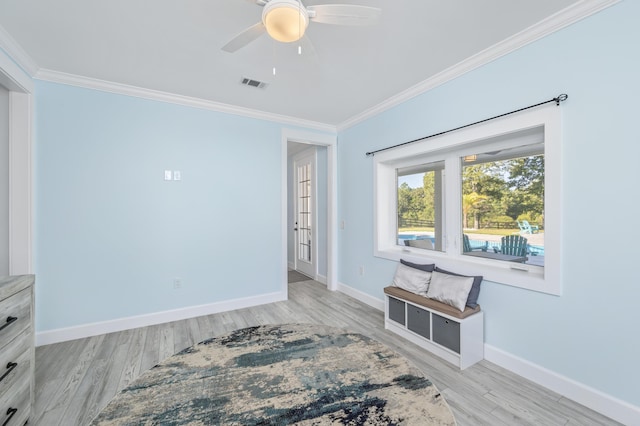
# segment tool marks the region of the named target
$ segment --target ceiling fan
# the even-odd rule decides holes
[[[306,6],[299,0],[248,0],[263,7],[262,17],[261,21],[243,31],[222,47],[222,51],[234,52],[250,43],[266,32],[274,39],[281,42],[293,42],[302,39],[310,21],[327,24],[344,25],[371,25],[376,23],[380,16],[382,10],[374,7],[345,4],[329,4]]]

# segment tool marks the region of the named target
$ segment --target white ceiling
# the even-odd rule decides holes
[[[261,19],[261,7],[248,0],[1,0],[0,5],[0,25],[34,62],[42,75],[54,71],[206,100],[333,126],[338,126],[470,58],[486,52],[527,33],[534,34],[540,23],[550,21],[582,3],[599,3],[591,0],[348,0],[341,2],[381,7],[382,20],[373,27],[348,27],[311,23],[306,33],[315,48],[315,55],[297,55],[297,45],[277,43],[266,35],[233,54],[221,51],[221,47],[239,32]],[[240,85],[242,76],[267,82],[265,90]],[[306,0],[307,5],[328,3],[320,0]]]

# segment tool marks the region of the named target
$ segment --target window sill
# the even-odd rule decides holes
[[[483,275],[483,280],[558,296],[562,293],[558,282],[556,287],[544,279],[544,268],[525,264],[512,264],[508,262],[488,260],[476,257],[405,247],[396,246],[374,251],[374,256],[380,258],[399,262],[401,259],[420,264],[428,264],[435,263],[439,268],[466,275]]]

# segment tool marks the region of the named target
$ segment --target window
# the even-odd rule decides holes
[[[514,262],[544,267],[544,143],[534,143],[527,145],[494,151],[475,153],[461,157],[462,173],[462,254],[502,262]]]
[[[552,105],[524,112],[376,154],[374,158],[375,182],[375,213],[374,254],[379,257],[397,260],[404,258],[418,262],[435,262],[439,266],[474,275],[483,275],[486,280],[554,294],[560,294],[560,263],[561,241],[560,234],[561,188],[560,109]]]
[[[444,191],[444,161],[397,169],[397,224],[398,244],[422,249],[442,251],[443,245],[442,239],[444,224],[442,198]]]

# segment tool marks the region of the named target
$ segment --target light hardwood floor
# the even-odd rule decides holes
[[[324,285],[313,281],[290,283],[288,301],[244,309],[45,346],[36,348],[36,398],[34,414],[29,424],[45,426],[62,426],[85,425],[104,407],[115,394],[142,373],[170,355],[207,338],[220,335],[236,329],[262,324],[307,323],[324,324],[348,329],[376,339],[405,356],[434,383],[445,397],[452,409],[459,426],[474,425],[614,425],[618,424],[586,408],[486,361],[481,362],[462,371],[384,329],[383,313],[341,293],[328,291]]]

